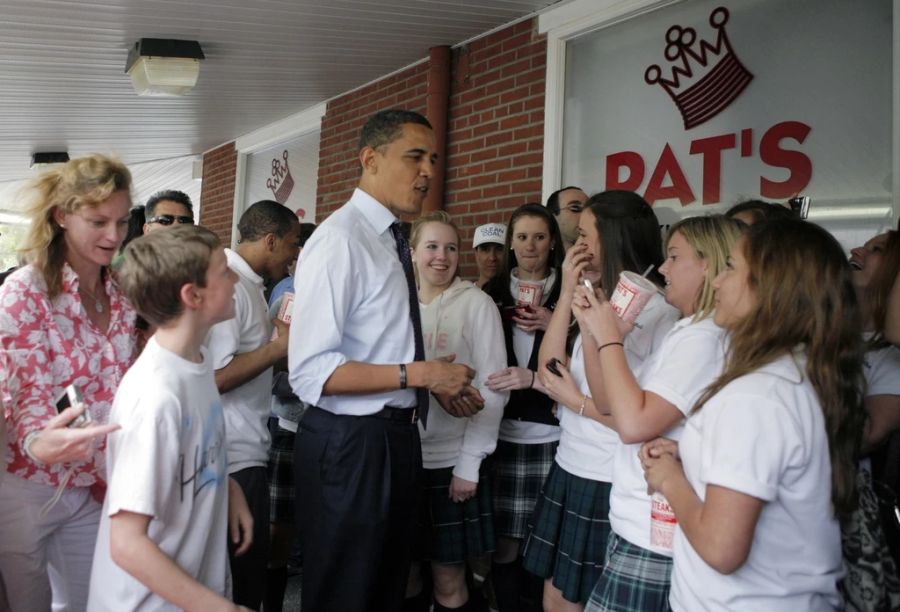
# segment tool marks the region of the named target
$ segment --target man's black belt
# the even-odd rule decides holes
[[[418,412],[417,408],[385,406],[381,411],[366,416],[371,416],[376,418],[413,424],[416,424],[418,420]]]

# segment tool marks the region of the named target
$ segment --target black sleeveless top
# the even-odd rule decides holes
[[[550,397],[534,389],[528,388],[512,391],[504,410],[503,418],[552,425],[559,425],[559,420],[551,413],[554,402]],[[500,287],[500,278],[496,277],[485,286],[485,291],[492,297],[499,308],[515,306],[515,301],[510,294],[509,287]],[[514,324],[508,317],[501,317],[506,347],[508,367],[519,367],[513,345],[513,332]],[[523,366],[533,371],[537,371],[540,346],[544,336],[544,330],[535,331],[533,348],[527,364]],[[557,271],[557,277],[543,306],[553,311],[559,298],[561,282],[561,274]]]

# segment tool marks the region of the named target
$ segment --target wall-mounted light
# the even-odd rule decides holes
[[[199,74],[199,62],[205,57],[198,41],[166,39],[142,38],[134,44],[129,53],[125,71],[131,78],[133,87],[139,96],[180,96],[189,92],[196,84]]]
[[[30,168],[35,169],[40,169],[52,165],[65,163],[69,161],[69,156],[67,152],[37,152],[32,154],[30,165]]]

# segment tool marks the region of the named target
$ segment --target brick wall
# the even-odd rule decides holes
[[[524,21],[473,42],[456,54],[451,93],[445,209],[453,216],[463,232],[461,273],[464,278],[477,276],[471,242],[474,227],[487,222],[507,222],[512,210],[522,204],[541,201],[546,53],[546,37],[537,34],[537,19]]]
[[[204,226],[216,233],[226,246],[230,246],[233,214],[237,154],[233,143],[227,143],[204,154],[203,159],[203,178],[201,192],[201,202],[199,224]]]
[[[348,200],[359,180],[360,170],[357,147],[360,129],[367,118],[379,110],[390,108],[402,108],[425,113],[428,62],[423,62],[415,66],[329,102],[321,127],[317,192],[316,222],[320,222]]]
[[[462,231],[461,274],[468,279],[475,275],[474,256],[470,247],[474,227],[487,222],[506,222],[512,210],[523,203],[540,200],[541,188],[546,51],[546,38],[536,33],[536,18],[510,26],[454,51],[447,145],[447,181],[444,207],[455,219]],[[425,113],[427,62],[415,66],[330,102],[322,124],[317,196],[317,221],[321,221],[347,200],[359,178],[356,144],[360,127],[368,116],[381,109],[400,107]]]

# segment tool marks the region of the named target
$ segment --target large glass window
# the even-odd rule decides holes
[[[722,210],[744,198],[782,201],[799,194],[812,197],[812,219],[830,228],[847,245],[892,223],[893,187],[892,1],[801,0],[695,1],[679,3],[575,37],[567,42],[562,136],[561,185],[577,184],[592,192],[616,187],[638,191],[651,202],[664,225],[684,216]]]

